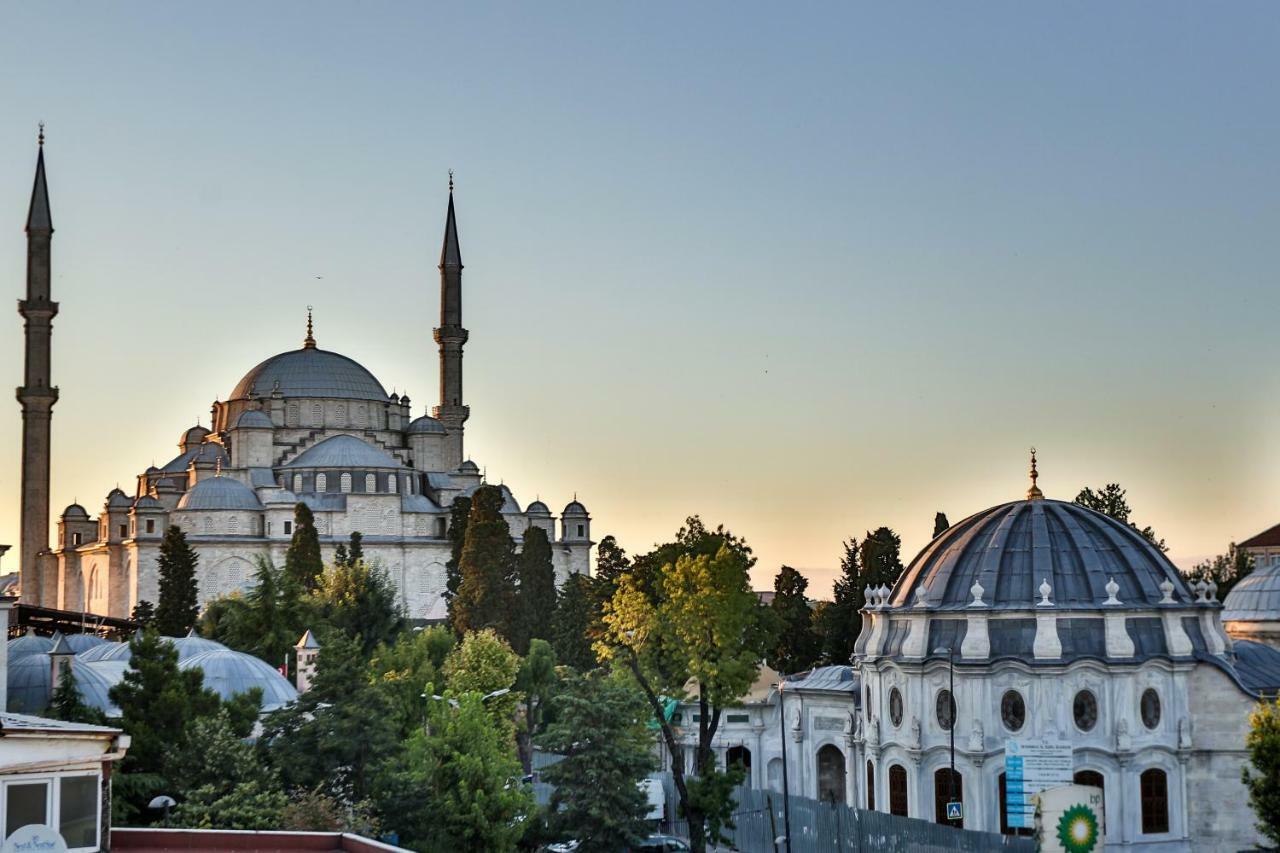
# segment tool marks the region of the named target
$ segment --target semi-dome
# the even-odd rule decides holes
[[[446,430],[443,424],[438,420],[426,415],[424,415],[411,422],[405,432],[409,434],[446,434]]]
[[[219,464],[229,467],[230,459],[222,445],[215,442],[206,442],[184,451],[159,470],[164,473],[172,473],[185,472],[192,462],[215,467]]]
[[[224,475],[204,478],[183,495],[176,506],[180,510],[262,510],[262,506],[253,490],[239,481]]]
[[[350,435],[340,434],[326,439],[305,451],[285,466],[293,468],[402,468],[401,464],[385,452],[362,440]]]
[[[1039,499],[1006,503],[971,516],[942,532],[915,558],[891,593],[890,604],[895,607],[926,606],[937,609],[966,609],[974,599],[973,588],[976,581],[982,589],[982,601],[988,608],[1031,609],[1041,600],[1040,586],[1047,581],[1055,609],[1115,608],[1115,600],[1125,607],[1169,606],[1164,593],[1170,583],[1173,602],[1189,607],[1194,599],[1184,579],[1163,553],[1132,528],[1105,515],[1072,503]],[[1114,600],[1107,586],[1114,580]]]
[[[462,462],[459,466],[458,471],[464,474],[479,474],[480,470],[478,465],[474,461],[467,459]]]
[[[370,372],[354,360],[336,353],[314,348],[304,348],[278,354],[262,362],[247,373],[235,387],[228,399],[235,400],[268,395],[278,390],[283,397],[360,399],[386,403],[388,396],[384,388]]]
[[[199,668],[204,674],[204,686],[216,692],[226,701],[255,687],[262,689],[262,711],[275,710],[296,700],[297,691],[274,667],[251,655],[224,648],[202,653],[181,661],[180,667],[185,670]]]
[[[240,415],[237,420],[234,428],[239,429],[254,428],[273,429],[274,425],[266,414],[260,410],[247,410]]]
[[[1221,617],[1224,622],[1280,622],[1280,565],[1253,571],[1237,583],[1225,597]]]

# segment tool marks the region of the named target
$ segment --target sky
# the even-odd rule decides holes
[[[75,499],[96,513],[109,489],[176,455],[176,440],[261,359],[301,345],[307,305],[313,305],[319,346],[354,357],[421,411],[435,399],[439,253],[449,169],[454,169],[465,285],[467,453],[526,503],[539,496],[557,511],[576,495],[591,511],[595,538],[612,533],[632,553],[668,539],[691,513],[727,526],[754,546],[758,589],[785,563],[805,571],[815,597],[827,596],[847,538],[886,524],[901,534],[907,557],[926,545],[938,510],[953,520],[1025,494],[1028,446],[1039,448],[1041,486],[1050,498],[1071,499],[1082,486],[1121,482],[1140,525],[1152,525],[1183,567],[1280,521],[1280,281],[1279,16],[1271,3],[695,4],[158,3],[6,5],[0,35],[0,282],[14,304],[24,290],[25,224],[39,120],[47,123],[46,153],[54,227],[54,321],[53,516]],[[20,411],[15,401],[0,419],[0,542],[17,543]],[[16,387],[22,376],[22,323],[15,311],[0,334],[0,366]]]

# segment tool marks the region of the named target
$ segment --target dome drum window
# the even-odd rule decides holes
[[[365,475],[365,492],[370,493],[378,492],[377,485],[377,478],[376,474],[370,473]],[[394,481],[394,474],[392,477],[392,481]]]

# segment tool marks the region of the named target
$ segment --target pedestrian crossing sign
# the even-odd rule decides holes
[[[948,802],[946,806],[946,815],[948,821],[959,821],[963,820],[963,810],[961,802]]]

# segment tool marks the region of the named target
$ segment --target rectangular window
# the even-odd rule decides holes
[[[75,546],[79,546],[81,543],[81,533],[72,533],[72,544]]]
[[[125,538],[127,535],[127,524],[119,524],[119,534],[121,538]]]
[[[585,530],[584,525],[579,524],[577,527],[577,536],[581,539],[584,535]]]
[[[154,519],[148,519],[146,522],[146,532],[150,534],[155,532],[155,523]]]
[[[284,521],[284,534],[289,536],[292,532],[292,521]]]
[[[100,790],[97,776],[69,776],[60,779],[59,830],[69,848],[98,848]]]
[[[732,723],[745,723],[749,722],[749,714],[727,714],[727,722]]]
[[[49,786],[47,782],[7,784],[6,789],[6,837],[22,827],[30,824],[47,825],[48,817],[48,798]]]

